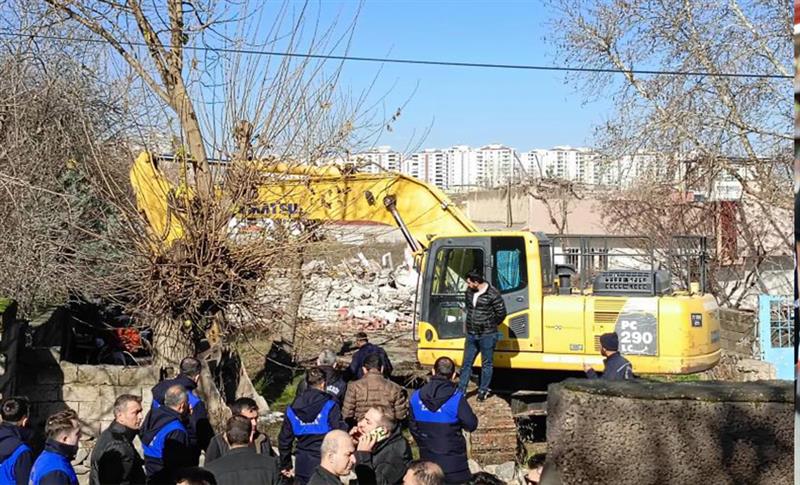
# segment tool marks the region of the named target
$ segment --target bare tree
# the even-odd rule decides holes
[[[110,267],[113,278],[99,272],[86,283],[94,292],[121,302],[144,326],[153,329],[157,365],[174,367],[183,356],[197,352],[199,342],[226,343],[246,327],[257,327],[264,333],[291,338],[296,308],[282,305],[289,290],[298,303],[302,287],[298,276],[304,247],[317,237],[300,215],[280,221],[246,211],[258,203],[258,188],[284,180],[295,166],[324,164],[356,144],[361,133],[373,134],[387,125],[364,110],[367,95],[345,96],[337,89],[342,63],[333,65],[312,55],[347,50],[355,21],[340,23],[337,18],[324,28],[305,3],[286,2],[265,6],[258,2],[215,1],[113,2],[42,0],[51,10],[45,13],[51,24],[82,28],[83,33],[105,43],[142,85],[165,110],[161,126],[179,125],[172,139],[174,158],[148,157],[149,175],[138,183],[137,190],[156,183],[168,207],[167,225],[176,224],[180,237],[170,238],[131,201],[129,187],[104,177],[103,153],[96,153],[93,180],[120,220],[113,233],[102,238],[112,246],[102,267]],[[263,56],[253,52],[280,50],[297,56]],[[289,285],[276,284],[289,275]]]
[[[611,194],[604,205],[609,223],[623,233],[640,232],[656,237],[672,237],[678,231],[720,238],[717,222],[728,202],[733,202],[738,243],[745,257],[734,261],[716,254],[712,260],[720,272],[738,271],[741,284],[763,288],[761,273],[790,247],[789,221],[786,215],[791,203],[791,130],[793,114],[787,103],[792,83],[780,77],[791,73],[791,19],[785,1],[747,2],[736,0],[713,2],[684,1],[668,3],[646,0],[604,3],[575,0],[553,0],[552,43],[557,47],[559,60],[576,67],[620,71],[572,74],[570,79],[588,98],[611,95],[617,113],[596,131],[596,142],[609,170],[619,179],[633,179],[618,171],[620,161],[626,160],[637,169],[637,183],[622,194]],[[719,290],[723,302],[736,305],[742,288]],[[679,196],[688,193],[704,194],[704,203]],[[662,70],[664,74],[634,74],[635,69]],[[730,76],[737,73],[762,74],[779,77]]]

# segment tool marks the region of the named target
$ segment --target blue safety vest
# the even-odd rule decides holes
[[[419,395],[419,389],[412,394],[410,405],[414,419],[418,422],[449,424],[454,424],[458,422],[458,410],[461,399],[464,394],[460,391],[456,391],[438,410],[434,411],[429,410],[424,404]]]
[[[0,465],[0,485],[12,484],[16,484],[15,469],[16,462],[23,453],[31,451],[30,447],[23,443],[21,443],[14,451],[11,455],[6,458]]]
[[[287,416],[291,424],[293,432],[295,436],[308,435],[316,435],[325,434],[331,430],[328,420],[330,411],[336,402],[329,400],[324,405],[320,412],[312,422],[303,422],[295,413],[291,406],[287,408]]]
[[[150,458],[161,459],[163,458],[164,446],[167,435],[174,431],[179,430],[188,434],[186,428],[178,419],[170,422],[159,430],[149,444],[143,444],[143,451],[145,456]]]
[[[44,477],[53,472],[62,472],[68,476],[70,485],[78,485],[78,479],[70,463],[67,458],[60,454],[55,452],[46,450],[39,456],[32,467],[29,485],[39,485]]]
[[[192,391],[187,391],[188,399],[189,406],[192,411],[197,404],[201,403],[201,399]],[[161,404],[156,400],[152,400],[152,409],[156,409],[160,408]]]

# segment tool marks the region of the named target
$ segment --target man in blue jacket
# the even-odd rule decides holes
[[[462,430],[472,432],[477,429],[478,420],[462,391],[459,390],[453,378],[457,367],[451,358],[441,357],[434,363],[434,374],[424,386],[413,393],[410,402],[410,411],[409,428],[419,447],[420,459],[437,463],[445,473],[445,482],[450,483],[463,483],[470,479],[471,475],[468,464],[466,442]]]
[[[393,370],[389,357],[383,348],[377,345],[370,343],[365,332],[358,332],[356,335],[356,345],[358,349],[354,355],[348,370],[349,374],[350,380],[357,380],[363,378],[363,371],[364,359],[369,355],[374,353],[380,356],[384,377],[389,378]]]
[[[308,482],[316,467],[320,464],[321,456],[320,451],[323,439],[329,431],[337,429],[347,431],[347,426],[343,421],[340,407],[330,394],[325,392],[326,386],[325,373],[321,368],[316,367],[308,370],[306,377],[308,388],[287,408],[281,431],[278,436],[281,473],[287,477],[295,476],[295,484],[304,485]],[[293,469],[292,462],[292,448],[296,440],[295,464]]]
[[[73,409],[67,409],[50,416],[47,421],[45,428],[47,439],[44,450],[35,461],[32,468],[29,481],[29,485],[78,485],[77,476],[71,464],[78,451],[78,445],[81,435],[80,425],[77,414]]]
[[[148,483],[175,483],[175,477],[182,469],[194,466],[194,451],[190,443],[187,423],[190,408],[189,403],[188,391],[180,385],[173,385],[165,391],[162,405],[150,411],[142,424],[141,439]]]
[[[27,399],[22,397],[11,397],[2,401],[0,405],[0,416],[2,416],[2,423],[0,423],[0,483],[5,484],[28,485],[30,473],[33,461],[31,448],[29,447],[30,433],[27,427],[29,416],[29,403]]]
[[[600,336],[601,354],[605,357],[604,364],[604,371],[601,378],[605,380],[629,380],[635,378],[631,363],[619,353],[619,341],[616,333],[607,333]],[[597,379],[598,376],[595,370],[587,365],[583,365],[589,379]]]
[[[202,450],[206,450],[215,433],[210,423],[205,403],[196,395],[196,390],[202,369],[200,361],[193,357],[186,357],[180,362],[180,374],[173,379],[164,380],[152,388],[153,401],[151,406],[155,409],[164,404],[164,396],[167,389],[175,385],[181,385],[188,392],[189,416],[187,424],[187,430],[189,434],[189,443],[192,449],[192,455],[193,459],[192,466],[197,466],[199,462],[199,457]]]

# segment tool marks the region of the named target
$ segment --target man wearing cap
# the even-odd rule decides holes
[[[631,363],[618,352],[619,344],[617,333],[607,333],[600,336],[601,354],[605,357],[604,362],[605,369],[602,375],[602,379],[609,380],[629,380],[634,378],[634,376]],[[597,379],[598,376],[595,370],[587,364],[584,364],[584,369],[589,379]]]

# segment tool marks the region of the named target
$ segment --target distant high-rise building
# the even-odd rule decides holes
[[[442,189],[447,189],[450,184],[450,172],[447,153],[443,150],[437,149],[426,149],[413,154],[402,162],[402,172],[425,182],[433,184]]]
[[[379,173],[381,170],[386,171],[400,172],[402,168],[402,154],[396,151],[391,150],[390,146],[379,146],[366,151],[355,154],[349,158],[349,162],[357,164],[362,172],[373,173]]]
[[[508,178],[513,176],[515,172],[515,150],[501,144],[491,144],[482,147],[476,150],[475,158],[477,167],[476,171],[481,173],[476,179],[476,184],[486,187],[492,187],[507,182]]]
[[[448,148],[446,151],[448,162],[448,168],[450,172],[449,179],[450,183],[448,189],[452,191],[468,191],[474,189],[476,185],[476,181],[483,176],[482,167],[477,164],[476,157],[476,151],[466,145],[458,145]]]

